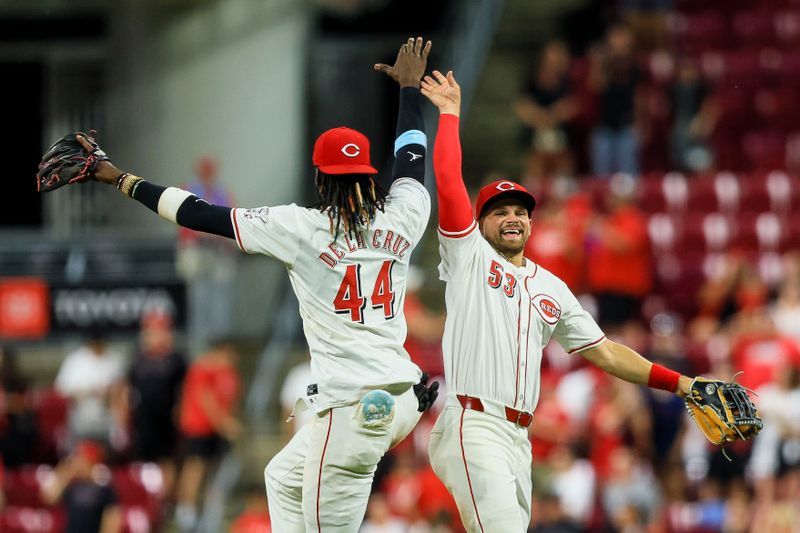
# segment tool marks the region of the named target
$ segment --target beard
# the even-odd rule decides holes
[[[490,243],[498,252],[505,256],[513,256],[523,252],[528,238],[521,239],[517,242],[509,242],[502,238],[502,235],[498,235],[496,239],[492,239]]]

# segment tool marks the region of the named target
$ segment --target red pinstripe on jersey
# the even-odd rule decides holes
[[[329,425],[320,460],[320,464],[318,476],[318,482],[316,504],[316,513],[318,528],[318,532],[321,532],[320,509],[320,496],[322,483],[321,482],[324,459],[330,435],[332,424],[332,417],[333,409],[329,409]]]
[[[468,466],[466,458],[463,440],[463,429],[465,410],[462,406],[462,411],[460,419],[460,426],[459,430],[461,451],[471,497],[473,505],[481,532],[484,531],[480,518],[472,487]]]
[[[517,333],[516,337],[517,341],[517,356],[516,360],[515,381],[514,406],[516,408],[518,401],[519,370],[520,352],[521,345],[520,338],[521,314],[522,307],[521,300],[521,290],[519,294],[518,305],[518,314]]]
[[[527,378],[530,371],[528,362],[529,348],[529,339],[531,326],[532,300],[530,293],[527,286],[528,279],[529,279],[536,275],[534,274],[530,276],[526,276],[524,283],[525,289],[528,296],[528,319],[526,341],[525,374],[525,379],[523,389],[523,397],[521,407],[524,409],[527,390]]]

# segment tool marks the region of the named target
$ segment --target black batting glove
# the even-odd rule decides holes
[[[438,396],[439,382],[435,381],[428,386],[427,383],[429,377],[427,373],[423,373],[420,382],[413,387],[415,395],[417,396],[419,404],[418,407],[418,411],[422,413],[430,408],[433,404]]]

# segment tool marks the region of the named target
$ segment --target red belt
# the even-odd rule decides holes
[[[504,406],[506,420],[515,424],[521,427],[528,428],[531,424],[533,420],[533,415],[529,413]],[[485,411],[482,401],[478,398],[461,395],[455,395],[464,409],[468,409],[483,412]]]

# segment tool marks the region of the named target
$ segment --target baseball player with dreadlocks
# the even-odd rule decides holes
[[[343,127],[327,130],[316,141],[313,153],[319,201],[312,209],[293,205],[244,209],[211,205],[187,191],[172,187],[165,188],[115,168],[106,158],[94,161],[93,179],[111,184],[171,222],[190,228],[235,239],[243,252],[272,256],[285,264],[296,295],[311,355],[312,379],[303,398],[299,398],[294,411],[310,409],[317,413],[268,464],[265,475],[273,531],[284,533],[312,531],[356,532],[363,519],[377,463],[385,452],[408,435],[437,396],[438,382],[427,385],[427,379],[402,347],[407,333],[403,307],[410,256],[422,236],[430,214],[430,198],[423,184],[427,141],[423,130],[419,86],[432,44],[417,37],[402,45],[394,65],[376,64],[375,70],[387,74],[400,85],[400,101],[391,181],[384,190],[374,178],[378,171],[370,164],[369,141],[362,133]],[[84,149],[93,156],[99,149],[92,139],[77,136]]]
[[[650,362],[626,346],[607,340],[591,316],[584,310],[564,282],[524,257],[524,246],[531,233],[531,214],[537,202],[523,186],[508,180],[499,180],[480,189],[474,213],[461,173],[461,150],[459,138],[460,89],[451,71],[446,76],[436,71],[422,80],[421,91],[439,110],[440,116],[434,151],[434,161],[439,209],[440,277],[446,284],[447,317],[443,339],[445,374],[448,391],[445,405],[431,433],[429,450],[432,467],[456,500],[462,520],[469,532],[520,532],[528,529],[531,512],[531,445],[527,434],[538,399],[542,349],[552,337],[571,354],[578,354],[610,374],[627,381],[674,392],[684,397],[699,426],[713,443],[753,436],[762,426],[745,391],[739,385],[689,377]]]

